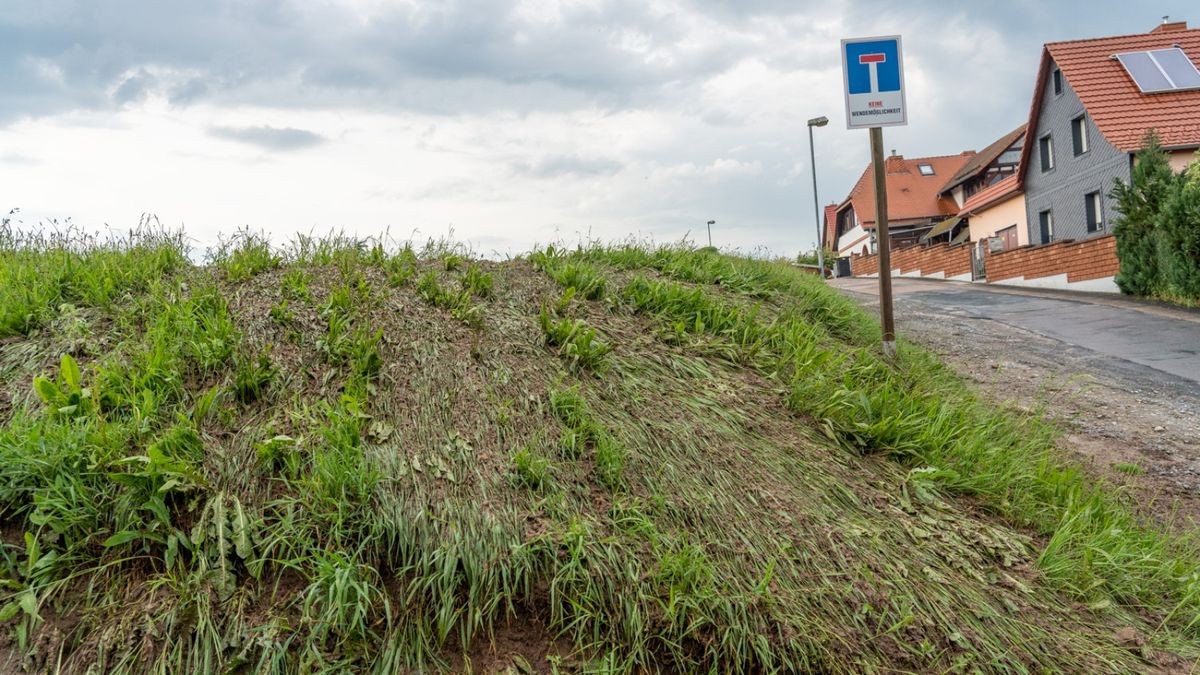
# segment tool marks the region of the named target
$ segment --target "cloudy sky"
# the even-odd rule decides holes
[[[15,207],[24,226],[68,218],[85,228],[129,228],[146,212],[187,231],[199,249],[244,226],[269,233],[279,242],[296,232],[340,230],[399,239],[454,236],[484,255],[518,254],[540,241],[594,239],[704,237],[704,221],[715,218],[715,245],[788,254],[812,247],[815,235],[806,119],[825,114],[832,124],[817,131],[817,164],[821,203],[842,199],[868,160],[867,132],[845,130],[838,48],[840,38],[900,33],[904,39],[910,125],[885,131],[885,144],[907,156],[949,154],[982,147],[1025,120],[1042,42],[1147,31],[1166,14],[1200,25],[1192,0],[1154,3],[1017,0],[965,3],[858,0],[528,0],[520,2],[407,0],[0,0],[0,213]]]

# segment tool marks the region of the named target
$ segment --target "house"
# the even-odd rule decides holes
[[[945,183],[942,189],[942,195],[951,197],[961,206],[976,193],[996,183],[1005,178],[1016,174],[1024,139],[1026,125],[1022,124],[981,150]]]
[[[836,220],[838,205],[836,202],[825,206],[823,210],[823,239],[821,243],[824,245],[828,253],[836,253],[836,240],[837,236],[836,227]]]
[[[1016,175],[1012,175],[976,193],[964,203],[959,215],[968,220],[968,239],[976,243],[980,256],[986,240],[995,237],[1000,239],[1000,250],[1008,250],[1029,244],[1026,207],[1021,188]]]
[[[1023,145],[1017,180],[1025,195],[1028,242],[1036,245],[1058,240],[1091,238],[1110,233],[1115,212],[1108,194],[1115,180],[1130,181],[1133,157],[1150,129],[1156,130],[1177,171],[1191,161],[1200,142],[1200,30],[1189,30],[1185,21],[1161,24],[1148,33],[1046,44],[1042,53],[1028,123],[1027,141]]]
[[[941,190],[947,179],[956,175],[961,168],[976,155],[973,151],[949,156],[906,158],[893,152],[884,162],[888,205],[889,237],[892,249],[914,244],[940,222],[957,217],[959,206],[952,198],[942,195]],[[829,244],[837,257],[875,252],[874,231],[876,224],[873,163],[868,165],[845,200],[836,207]],[[952,227],[951,236],[959,235],[959,230]]]
[[[955,224],[953,218],[942,222],[921,239],[924,243],[966,241],[975,242],[979,248],[990,237],[998,237],[1006,249],[1028,244],[1027,221],[1023,196],[1016,176],[1025,136],[1025,125],[1023,124],[984,148],[962,167],[941,189],[942,196],[953,199],[959,207],[957,217],[967,225],[957,237],[950,237]]]

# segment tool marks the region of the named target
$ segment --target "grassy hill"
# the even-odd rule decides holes
[[[1036,416],[986,407],[929,354],[906,344],[891,364],[876,354],[877,328],[855,305],[790,265],[675,247],[604,246],[542,250],[506,263],[472,261],[449,245],[393,251],[368,242],[300,239],[281,252],[252,237],[239,238],[202,267],[191,265],[179,238],[148,232],[117,242],[28,238],[0,229],[0,647],[13,669],[107,672],[587,672],[1142,671],[1179,668],[1200,654],[1200,569],[1194,540],[1141,523],[1119,492],[1089,482],[1055,451],[1055,430]]]

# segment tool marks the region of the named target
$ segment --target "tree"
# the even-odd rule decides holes
[[[1116,201],[1119,214],[1115,221],[1113,231],[1117,241],[1117,250],[1120,266],[1115,281],[1124,293],[1145,296],[1154,295],[1162,289],[1159,274],[1160,247],[1158,222],[1163,208],[1179,180],[1170,167],[1167,155],[1163,150],[1157,133],[1150,129],[1145,138],[1143,148],[1137,152],[1129,185],[1117,179],[1109,196]]]
[[[1157,237],[1159,274],[1161,282],[1160,294],[1168,298],[1190,302],[1200,299],[1200,163],[1193,163],[1185,174],[1178,179],[1169,197],[1164,204]]]

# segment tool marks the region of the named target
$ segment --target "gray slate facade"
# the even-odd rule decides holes
[[[1030,244],[1046,244],[1041,225],[1041,212],[1050,211],[1053,219],[1053,240],[1073,239],[1077,240],[1111,233],[1115,209],[1108,194],[1116,177],[1127,183],[1130,179],[1131,156],[1118,150],[1104,139],[1065,77],[1061,78],[1062,94],[1056,94],[1054,72],[1058,68],[1051,59],[1036,127],[1028,130],[1025,142],[1031,146],[1024,185]],[[1098,231],[1088,232],[1086,194],[1100,192],[1102,226]],[[1074,151],[1072,123],[1083,114],[1088,140],[1088,151],[1076,156]],[[1052,138],[1053,169],[1043,172],[1042,139],[1048,135]]]

